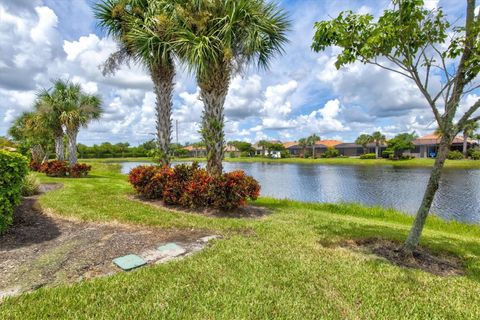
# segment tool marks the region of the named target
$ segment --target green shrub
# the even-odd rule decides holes
[[[392,150],[386,150],[382,152],[382,158],[389,159],[394,157],[394,151]]]
[[[471,152],[470,155],[471,159],[476,160],[480,160],[480,150],[475,150]]]
[[[242,151],[240,155],[240,157],[250,157],[250,153],[247,151]]]
[[[340,156],[340,151],[332,147],[329,147],[325,152],[320,155],[321,158],[336,158]]]
[[[22,191],[22,195],[25,196],[32,196],[39,193],[39,191],[40,183],[38,179],[34,174],[30,173],[25,178],[23,184]]]
[[[454,151],[450,151],[447,157],[450,160],[460,160],[464,158],[464,156],[461,151],[456,150],[452,150]]]
[[[376,154],[374,153],[367,153],[362,155],[361,154],[360,159],[376,159]]]
[[[20,203],[23,181],[28,172],[28,160],[23,156],[19,154],[6,151],[0,150],[0,234],[5,232],[12,222],[13,218],[13,211],[15,206]]]

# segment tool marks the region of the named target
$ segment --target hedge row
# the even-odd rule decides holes
[[[3,234],[11,224],[13,220],[13,213],[14,207],[20,203],[23,181],[28,173],[28,160],[23,156],[17,153],[0,150],[0,234]]]
[[[259,197],[260,187],[258,182],[250,176],[246,176],[243,171],[235,171],[224,174],[218,177],[214,177],[208,174],[206,170],[199,168],[198,164],[195,163],[191,165],[178,165],[173,168],[168,167],[146,166],[140,166],[132,170],[129,175],[129,181],[137,192],[144,198],[162,200],[167,204],[172,205],[177,205],[188,208],[215,208],[225,210],[230,210],[246,204],[248,199],[255,200]]]

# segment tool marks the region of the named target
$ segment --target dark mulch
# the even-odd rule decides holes
[[[143,203],[170,210],[202,215],[207,216],[223,218],[238,218],[257,219],[262,218],[271,214],[271,210],[267,209],[267,208],[250,205],[243,206],[233,210],[228,211],[216,209],[208,208],[204,208],[192,209],[181,207],[182,206],[166,205],[162,200],[151,200],[145,199],[139,196],[131,196],[130,198],[133,200],[139,201]]]
[[[350,240],[341,244],[340,246],[355,249],[366,250],[367,252],[372,253],[387,260],[396,265],[408,268],[419,269],[440,276],[449,276],[462,275],[465,273],[462,260],[458,257],[444,253],[435,253],[423,247],[419,247],[414,251],[412,255],[405,255],[402,249],[403,244],[383,239],[375,238],[369,238],[371,239]]]

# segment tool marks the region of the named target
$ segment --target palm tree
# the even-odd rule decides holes
[[[80,127],[85,127],[93,120],[100,118],[102,111],[101,106],[102,102],[100,97],[96,95],[89,95],[83,92],[79,84],[68,83],[64,95],[66,99],[65,104],[67,106],[60,116],[60,121],[65,128],[68,139],[68,151],[70,165],[75,165],[77,162],[77,138]]]
[[[463,131],[463,154],[465,159],[469,158],[468,157],[468,139],[474,136],[476,131],[479,129],[479,125],[477,122],[471,121],[466,124]]]
[[[379,158],[380,158],[379,150],[380,144],[382,144],[386,142],[386,137],[379,131],[375,131],[371,136],[372,139],[375,144],[375,152],[377,160]]]
[[[367,134],[362,134],[356,139],[355,143],[359,145],[362,145],[365,155],[368,151],[368,146],[367,148],[368,143],[372,143],[374,141],[372,136]]]
[[[298,144],[301,148],[302,146],[303,152],[303,157],[306,158],[306,149],[309,145],[307,139],[308,138],[301,138],[300,140],[299,138]]]
[[[104,65],[104,74],[115,73],[123,63],[132,60],[141,64],[148,70],[154,85],[154,90],[156,97],[156,126],[157,142],[160,152],[160,160],[163,165],[169,165],[171,156],[170,152],[172,123],[171,119],[175,72],[173,47],[172,46],[175,33],[174,16],[176,6],[175,1],[159,0],[105,0],[95,6],[95,16],[99,21],[99,25],[118,41],[120,49],[111,55]]]
[[[313,134],[306,138],[306,140],[308,145],[312,147],[312,158],[316,159],[316,153],[315,151],[316,147],[316,143],[321,140],[321,138],[315,134]]]
[[[69,98],[65,96],[68,85],[68,82],[60,79],[54,81],[52,89],[42,89],[37,95],[37,99],[34,106],[35,112],[37,112],[39,116],[43,126],[49,128],[53,135],[55,144],[55,151],[57,160],[61,161],[65,161],[64,144],[64,131],[62,123],[60,119],[61,114],[66,110],[66,100]]]
[[[270,61],[274,55],[283,51],[282,47],[287,42],[286,33],[289,23],[284,12],[273,3],[268,3],[264,0],[195,0],[186,2],[180,17],[182,24],[176,42],[178,54],[189,70],[195,74],[200,91],[200,97],[204,104],[201,133],[207,149],[207,169],[213,175],[218,175],[222,173],[222,161],[224,157],[224,104],[228,91],[231,77],[254,62],[261,68],[267,69]]]

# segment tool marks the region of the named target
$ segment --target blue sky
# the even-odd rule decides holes
[[[389,5],[389,1],[304,1],[284,0],[278,2],[290,15],[292,26],[285,55],[274,60],[269,71],[260,72],[252,68],[233,79],[226,105],[226,124],[227,140],[237,139],[254,142],[261,139],[278,139],[290,141],[315,133],[324,138],[352,141],[360,134],[380,130],[390,136],[407,131],[416,131],[421,134],[433,131],[435,126],[432,122],[431,112],[413,84],[399,76],[369,65],[355,64],[339,70],[334,69],[335,49],[330,49],[322,53],[315,53],[310,50],[314,22],[336,16],[342,9],[378,15]],[[103,96],[105,113],[103,118],[81,131],[79,142],[91,145],[102,141],[140,143],[152,138],[154,130],[154,100],[150,78],[140,66],[125,66],[115,76],[103,77],[98,67],[116,48],[116,43],[97,30],[91,7],[94,0],[2,0],[0,6],[0,135],[5,135],[11,121],[23,111],[30,110],[37,90],[49,86],[49,80],[62,77],[81,83],[87,91]],[[198,129],[203,106],[198,99],[198,90],[192,77],[180,68],[176,80],[173,119],[179,121],[179,141],[185,143],[199,140]],[[428,7],[442,6],[449,16],[462,17],[465,6],[463,1],[450,0],[440,1],[425,1]],[[464,103],[475,100],[477,95],[466,96]]]

